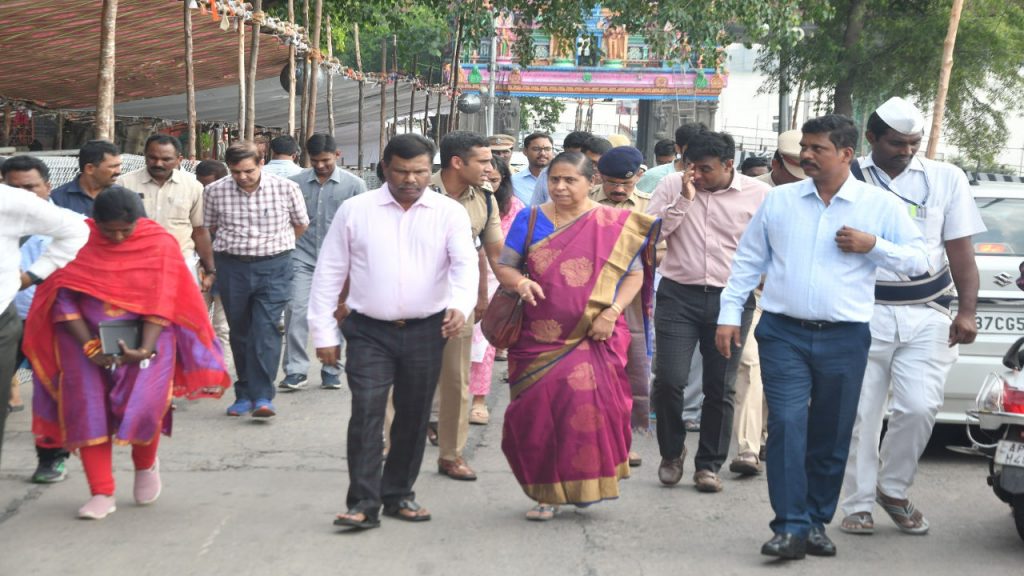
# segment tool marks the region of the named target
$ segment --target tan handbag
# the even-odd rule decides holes
[[[516,291],[509,291],[499,287],[492,298],[481,320],[481,331],[488,342],[497,349],[507,349],[518,340],[521,328],[523,305],[522,297]],[[529,249],[533,234],[538,208],[532,207],[522,253],[520,272],[527,277],[527,260]]]

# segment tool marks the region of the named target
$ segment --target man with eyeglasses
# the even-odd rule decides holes
[[[525,138],[523,148],[528,161],[528,167],[512,176],[512,183],[515,196],[521,200],[526,206],[530,206],[538,179],[553,157],[554,153],[553,142],[549,134],[541,132],[535,132]]]
[[[643,154],[633,146],[621,146],[613,148],[602,154],[597,166],[603,182],[594,186],[590,193],[590,198],[601,205],[645,213],[651,196],[638,191],[635,186],[640,177],[639,168],[643,161]],[[650,388],[651,362],[648,353],[648,336],[644,321],[641,298],[637,296],[624,312],[632,338],[628,353],[626,369],[630,384],[633,401],[631,423],[633,430],[646,431],[650,428]],[[628,457],[630,467],[639,467],[642,462],[640,455],[631,449]],[[661,255],[663,246],[659,246],[657,253]]]

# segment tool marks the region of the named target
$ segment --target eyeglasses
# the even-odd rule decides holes
[[[554,151],[553,147],[529,147],[529,151],[536,153],[550,153]]]

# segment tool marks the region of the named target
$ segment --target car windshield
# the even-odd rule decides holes
[[[1024,255],[1024,207],[1024,199],[1010,198],[976,198],[976,202],[988,231],[973,236],[973,240],[976,254],[985,255],[1010,255],[1017,256]]]

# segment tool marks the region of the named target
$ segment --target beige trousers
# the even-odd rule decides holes
[[[741,360],[737,371],[734,422],[738,453],[749,452],[757,455],[767,436],[767,408],[763,392],[757,341],[753,333],[760,320],[762,312],[760,306],[756,306],[750,330],[742,348]]]
[[[444,349],[441,372],[432,409],[431,421],[436,421],[438,425],[439,457],[445,460],[455,460],[461,456],[467,442],[469,427],[469,407],[470,403],[469,384],[474,317],[471,313],[464,327],[457,336],[449,339]]]

